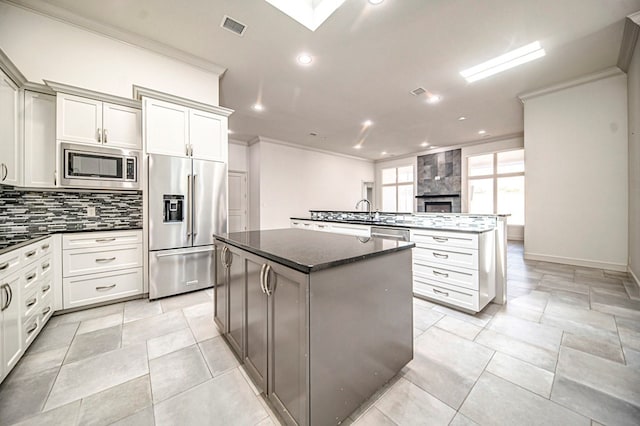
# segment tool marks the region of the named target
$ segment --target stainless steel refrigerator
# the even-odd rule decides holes
[[[214,257],[213,234],[227,232],[227,167],[224,163],[161,155],[149,155],[148,195],[149,237],[149,298],[154,299],[209,287],[214,285]]]

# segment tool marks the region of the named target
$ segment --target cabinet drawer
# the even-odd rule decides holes
[[[46,297],[43,298],[40,303],[39,313],[40,317],[40,322],[43,328],[54,312],[54,305],[53,296],[51,292],[49,292]]]
[[[115,245],[119,245],[142,244],[142,233],[138,230],[130,231],[89,232],[63,235],[62,242],[63,249],[90,248],[107,247],[111,247]]]
[[[15,250],[0,256],[0,277],[8,276],[19,269],[21,262],[22,250],[18,249]]]
[[[39,295],[40,289],[37,287],[32,287],[30,291],[22,294],[22,307],[21,305],[22,318],[30,317],[38,310],[40,306],[38,302],[40,299]]]
[[[414,294],[450,304],[469,310],[477,312],[479,307],[479,297],[478,292],[451,286],[430,280],[414,277],[414,286],[413,288]]]
[[[418,259],[414,259],[413,268],[414,277],[417,276],[427,279],[435,280],[441,282],[477,291],[479,290],[478,271],[471,269],[453,267],[449,265],[445,266],[425,261]]]
[[[72,278],[65,278],[63,281],[64,309],[82,306],[101,302],[136,295],[142,293],[142,268],[136,268],[114,272],[104,273]]]
[[[467,250],[460,248],[451,248],[443,249],[436,247],[424,246],[422,247],[417,247],[413,252],[414,261],[427,262],[447,266],[453,266],[476,269],[478,268],[478,250]]]
[[[448,232],[432,230],[411,230],[411,241],[415,243],[419,247],[425,244],[438,247],[449,248],[455,247],[460,248],[478,249],[478,234],[465,233],[461,232]]]
[[[135,245],[119,247],[109,250],[102,248],[98,248],[74,250],[63,250],[63,277],[68,277],[115,270],[142,266],[142,247],[139,243]]]
[[[22,294],[27,294],[31,292],[38,284],[40,276],[41,275],[39,265],[36,263],[22,269],[20,274],[22,279]]]
[[[41,279],[39,283],[39,290],[38,294],[41,301],[45,300],[47,298],[52,298],[53,292],[53,280],[50,278],[46,279]]]
[[[23,321],[23,333],[24,349],[26,349],[32,342],[38,334],[41,328],[42,324],[40,320],[40,315],[36,314],[28,318]]]
[[[39,269],[40,277],[43,278],[47,278],[52,275],[52,271],[53,267],[52,256],[48,255],[40,259],[37,263]]]

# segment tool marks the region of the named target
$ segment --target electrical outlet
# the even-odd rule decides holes
[[[87,207],[87,216],[90,217],[95,217],[96,215],[96,207],[94,206],[91,206]]]

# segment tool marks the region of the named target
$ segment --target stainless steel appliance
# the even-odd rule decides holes
[[[148,203],[149,219],[149,299],[153,299],[214,286],[214,257],[213,234],[227,232],[227,166],[223,163],[160,155],[149,155]]]
[[[77,187],[100,188],[127,189],[136,190],[140,189],[140,181],[138,177],[139,151],[114,148],[66,143],[59,143],[60,168],[62,172],[60,183],[62,187]]]
[[[377,237],[393,239],[401,241],[410,241],[410,233],[409,229],[404,228],[382,227],[377,226],[373,226],[371,229],[371,237]]]

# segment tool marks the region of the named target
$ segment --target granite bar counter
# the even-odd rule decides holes
[[[403,368],[413,358],[412,249],[414,243],[375,238],[333,234],[296,229],[282,229],[214,235],[216,251],[215,322],[231,348],[242,362],[248,374],[286,424],[313,425],[339,424]]]

